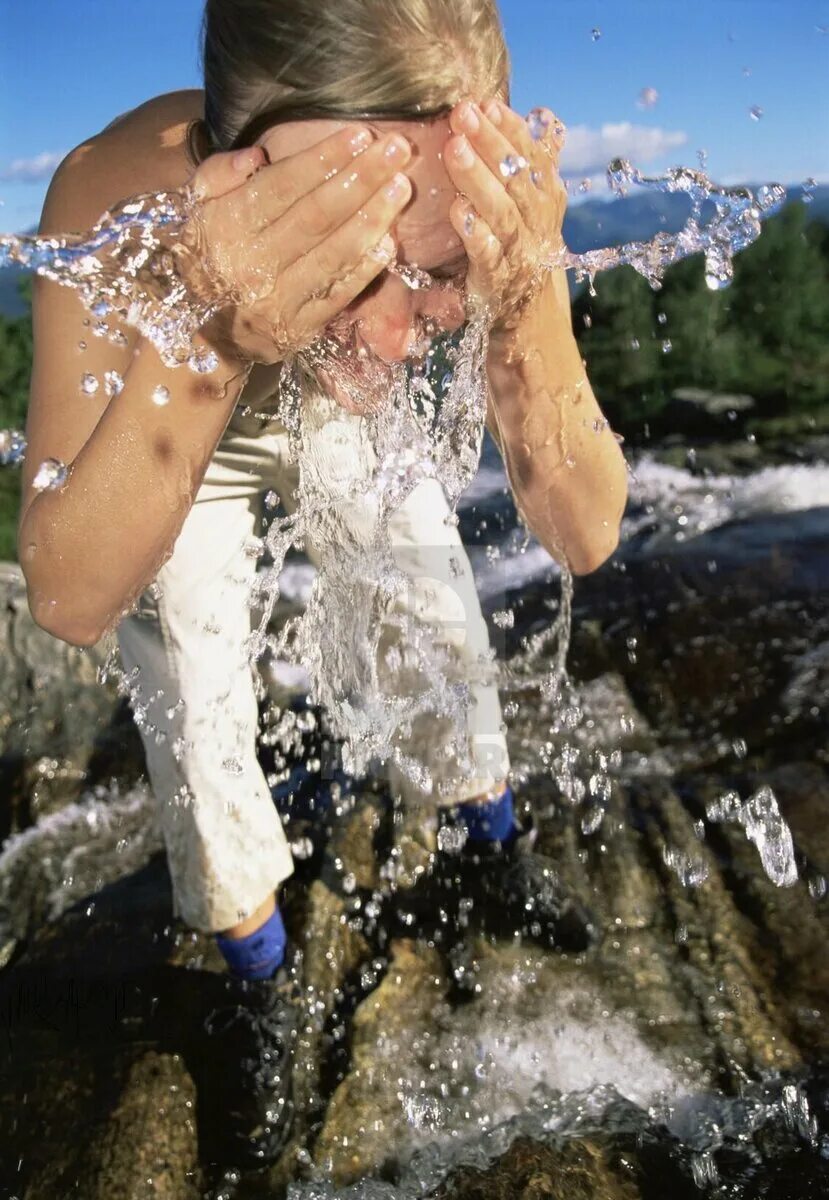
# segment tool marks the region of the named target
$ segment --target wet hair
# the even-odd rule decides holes
[[[465,95],[507,95],[509,60],[495,0],[207,0],[204,13],[201,56],[205,94],[205,116],[201,139],[212,151],[252,144],[271,124],[314,116],[347,119],[418,119],[444,113]]]

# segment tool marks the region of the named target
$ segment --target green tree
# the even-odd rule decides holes
[[[635,435],[661,410],[674,388],[691,385],[719,391],[742,391],[754,395],[761,417],[810,412],[829,401],[829,225],[808,221],[804,205],[794,202],[764,224],[760,239],[735,257],[733,284],[719,293],[706,287],[701,254],[679,263],[667,271],[662,288],[655,291],[628,267],[598,277],[595,297],[586,288],[574,301],[574,324],[597,396],[613,422],[625,433]],[[640,346],[636,352],[630,349],[634,338]]]
[[[25,425],[31,372],[32,358],[31,287],[29,280],[23,280],[19,288],[27,303],[27,312],[19,318],[11,319],[0,315],[0,428],[22,429]],[[16,560],[16,540],[20,495],[20,474],[16,468],[0,468],[0,560]]]

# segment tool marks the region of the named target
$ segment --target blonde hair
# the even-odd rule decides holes
[[[207,0],[202,31],[202,64],[204,80],[206,133],[214,150],[228,149],[252,121],[263,114],[273,114],[274,122],[291,118],[292,113],[340,116],[369,112],[404,119],[447,109],[465,95],[507,95],[509,60],[495,0]]]

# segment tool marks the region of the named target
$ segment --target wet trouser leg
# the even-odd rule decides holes
[[[150,779],[158,803],[173,884],[175,912],[192,927],[210,932],[231,928],[260,906],[293,870],[289,847],[256,753],[258,710],[253,674],[243,645],[252,627],[248,599],[257,559],[245,553],[245,544],[254,531],[261,495],[277,472],[283,442],[265,437],[245,437],[230,429],[221,442],[171,556],[135,613],[120,624],[119,637],[123,664],[128,674],[138,667],[136,698],[143,712],[142,731]]]

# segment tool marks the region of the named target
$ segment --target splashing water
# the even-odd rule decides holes
[[[713,184],[704,171],[683,167],[671,168],[661,177],[646,177],[626,159],[616,159],[609,164],[607,174],[609,187],[616,195],[625,196],[631,186],[670,194],[685,193],[691,201],[691,214],[683,229],[676,235],[658,234],[649,242],[602,248],[579,255],[565,253],[561,265],[575,270],[578,281],[588,278],[591,290],[596,273],[621,265],[631,265],[657,291],[668,267],[692,254],[704,253],[706,283],[713,291],[728,287],[733,277],[733,255],[754,242],[761,234],[761,217],[772,215],[786,200],[786,190],[781,184],[760,185],[756,194],[746,187],[722,188]],[[707,200],[713,204],[716,215],[706,224],[702,225],[702,206]]]
[[[486,404],[485,369],[487,334],[483,321],[471,321],[455,351],[451,381],[439,407],[429,381],[421,374],[411,380],[405,367],[388,368],[389,389],[365,413],[368,453],[350,466],[337,458],[337,423],[340,406],[321,391],[305,386],[319,356],[300,354],[283,365],[281,417],[289,431],[302,482],[297,510],[289,516],[274,518],[262,545],[274,562],[257,580],[253,599],[263,613],[250,642],[251,657],[258,659],[267,651],[309,671],[314,697],[331,715],[334,732],[346,742],[345,767],[354,774],[363,773],[372,757],[388,757],[426,793],[433,785],[423,765],[407,759],[394,744],[397,732],[427,712],[451,721],[459,748],[464,744],[469,685],[451,682],[451,664],[445,648],[424,622],[411,626],[401,614],[401,599],[412,580],[395,564],[388,529],[390,517],[422,481],[440,479],[452,510],[478,468]],[[302,615],[289,621],[277,637],[268,631],[280,590],[279,581],[287,551],[311,539],[323,546],[337,547],[337,553],[322,556],[310,601]],[[338,364],[331,348],[324,366],[330,373]],[[470,773],[473,764],[459,751],[462,772]],[[383,647],[391,629],[400,635]]]
[[[330,711],[334,733],[344,740],[346,769],[362,774],[372,758],[391,759],[427,793],[434,784],[424,766],[406,757],[395,743],[397,734],[424,712],[446,719],[455,731],[456,760],[461,774],[473,772],[465,746],[470,680],[452,680],[451,663],[434,630],[401,617],[399,600],[410,581],[394,562],[388,530],[389,517],[423,480],[439,480],[452,512],[478,467],[486,412],[487,322],[482,316],[471,320],[454,351],[447,388],[436,388],[423,370],[365,361],[347,332],[333,328],[284,361],[280,380],[280,412],[302,480],[297,510],[287,517],[275,516],[254,554],[269,554],[274,564],[258,575],[250,601],[262,614],[248,645],[252,663],[267,653],[302,666],[310,676],[315,700]],[[104,214],[89,234],[54,238],[0,236],[0,268],[16,263],[75,291],[97,320],[115,317],[140,331],[155,347],[165,365],[210,373],[217,365],[216,356],[195,346],[196,334],[215,313],[237,299],[213,279],[196,295],[184,285],[179,265],[197,251],[199,223],[190,189],[133,197]],[[786,191],[777,183],[757,189],[716,187],[702,170],[679,167],[649,179],[624,159],[616,159],[608,166],[608,186],[622,196],[630,186],[690,196],[692,214],[681,233],[577,255],[563,249],[541,264],[541,270],[571,269],[592,288],[597,273],[628,263],[657,289],[668,266],[692,254],[704,253],[707,285],[716,290],[732,281],[732,256],[760,236],[760,220],[782,204]],[[553,732],[566,736],[580,721],[580,707],[568,684],[565,663],[569,642],[572,578],[564,570],[559,617],[499,679],[506,691],[536,685],[555,712]],[[280,594],[279,579],[288,551],[312,536],[326,548],[306,613],[288,621],[277,637],[268,630]],[[310,427],[336,423],[339,407],[364,414],[371,452],[353,474],[321,467],[311,450]],[[576,804],[592,792],[593,814],[606,786],[608,756],[594,773],[590,790],[577,776],[578,751],[565,742],[564,752],[542,764],[555,773],[563,794]],[[64,464],[48,459],[36,474],[35,487],[62,488],[70,472]],[[20,463],[26,441],[17,431],[0,431],[0,463]],[[435,285],[417,266],[389,265],[412,290]],[[552,666],[539,677],[533,664],[553,640],[557,647]],[[545,135],[549,118],[536,109],[527,120],[532,138]],[[527,168],[525,159],[512,155],[500,166],[508,178]],[[124,385],[117,372],[105,373],[105,393],[116,397]],[[170,390],[159,384],[150,398],[159,407],[170,402]],[[99,380],[87,373],[80,383],[83,394],[95,395]],[[398,633],[391,646],[380,646],[382,627]],[[481,666],[481,681],[496,681],[491,662]],[[702,224],[703,202],[711,201],[715,217]],[[425,353],[432,335],[427,336],[415,352]],[[308,403],[309,384],[316,386],[316,401]]]
[[[709,804],[706,811],[709,820],[713,822],[733,822],[742,826],[748,839],[756,845],[766,874],[777,886],[791,886],[798,881],[798,872],[794,856],[794,849],[790,829],[780,813],[776,798],[771,788],[765,785],[758,790],[744,803],[736,792],[729,792]]]

